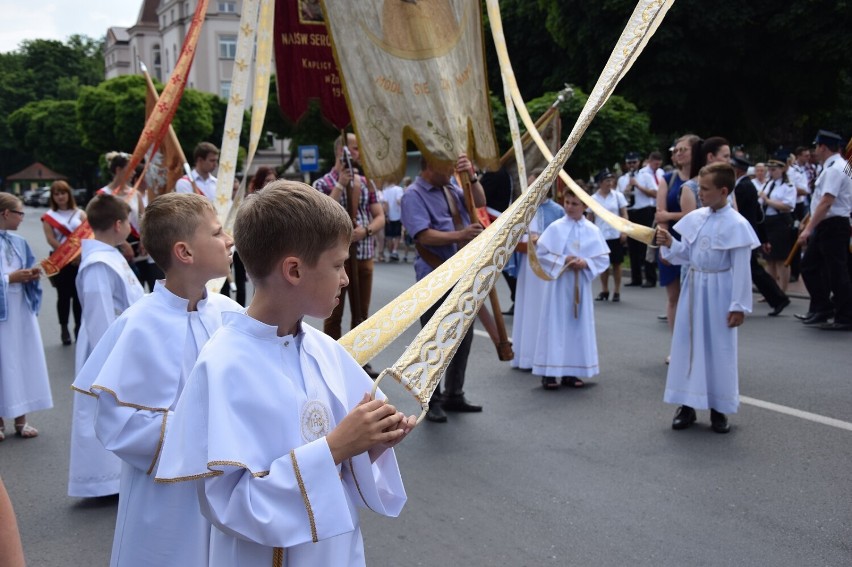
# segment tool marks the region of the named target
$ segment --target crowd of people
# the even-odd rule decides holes
[[[374,262],[398,262],[414,248],[414,278],[423,279],[485,230],[483,217],[468,208],[460,179],[468,178],[472,205],[499,215],[509,204],[488,203],[491,193],[467,155],[450,164],[422,158],[417,178],[379,188],[360,171],[357,137],[351,133],[336,140],[333,167],[312,186],[278,179],[275,170],[261,166],[251,178],[237,214],[233,238],[224,231],[214,210],[218,148],[203,142],[194,151],[195,169],[178,181],[174,192],[153,197],[140,190],[126,170],[130,156],[114,151],[106,157],[112,179],[82,211],[64,181],[51,186],[50,209],[42,218],[45,239],[55,251],[86,221],[94,236],[82,242],[80,257],[53,276],[62,344],[77,342],[68,495],[78,498],[120,494],[111,565],[272,563],[285,555],[296,564],[348,564],[364,555],[355,507],[363,505],[383,515],[397,516],[406,498],[392,448],[410,433],[416,421],[370,393],[374,370],[359,366],[338,344],[347,294],[353,328],[370,316]],[[540,204],[514,255],[512,267],[514,368],[539,376],[543,389],[579,388],[600,372],[595,327],[595,303],[622,303],[622,265],[629,260],[629,288],[666,287],[666,316],[672,334],[664,401],[678,406],[671,427],[684,430],[697,420],[696,410],[709,410],[712,430],[726,434],[738,405],[737,330],[752,307],[753,284],[778,317],[789,304],[788,284],[801,276],[811,297],[802,324],[828,330],[852,330],[852,290],[849,255],[852,180],[844,171],[841,137],[821,129],[811,146],[756,164],[722,137],[681,136],[673,143],[668,167],[660,152],[626,154],[621,175],[605,167],[594,177],[592,199],[609,213],[655,230],[653,242],[631,239],[588,210],[584,199],[565,186]],[[20,199],[0,193],[0,264],[3,276],[0,319],[0,415],[14,417],[14,433],[27,440],[39,435],[27,415],[53,406],[37,318],[41,297],[40,272],[27,241],[14,233],[25,215]],[[482,412],[464,390],[473,332],[467,331],[429,403],[427,421],[445,423],[452,412]],[[230,300],[231,286],[209,295],[207,281],[231,276],[238,301]],[[323,333],[301,323],[304,315],[323,318]],[[424,327],[446,296],[421,315]],[[254,294],[246,308],[246,278],[253,282]],[[263,433],[272,426],[283,433],[272,438]]]

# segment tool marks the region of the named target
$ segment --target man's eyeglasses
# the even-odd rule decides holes
[[[20,217],[24,217],[25,213],[24,211],[18,211],[9,209],[8,211],[11,213],[13,213],[19,215]]]

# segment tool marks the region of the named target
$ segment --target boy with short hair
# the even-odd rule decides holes
[[[202,513],[212,522],[210,566],[250,565],[333,566],[365,565],[357,507],[365,507],[389,517],[398,515],[406,498],[392,447],[401,441],[414,426],[414,416],[405,417],[382,399],[369,399],[373,381],[336,341],[301,322],[304,316],[327,317],[338,303],[341,290],[349,282],[344,269],[353,225],[347,214],[334,200],[301,183],[279,180],[242,203],[235,224],[236,247],[255,286],[255,296],[245,312],[225,314],[223,326],[203,349],[175,412],[157,470],[157,482],[197,481]]]
[[[542,376],[542,387],[547,390],[557,390],[560,384],[572,388],[582,388],[585,384],[582,378],[589,378],[599,374],[599,369],[594,317],[593,280],[609,266],[609,248],[597,226],[584,217],[586,206],[572,191],[566,188],[563,193],[563,205],[566,215],[548,226],[535,243],[537,256],[542,269],[552,279],[543,290],[541,316],[533,359],[532,372]]]
[[[136,276],[121,253],[115,248],[125,241],[131,230],[129,217],[130,207],[123,199],[107,194],[95,196],[86,209],[87,218],[95,237],[81,241],[81,260],[76,281],[77,292],[82,306],[82,323],[76,346],[75,374],[79,372],[109,327],[120,314],[143,296],[144,292]],[[98,497],[119,493],[121,461],[104,448],[96,436],[92,425],[97,409],[96,401],[88,396],[74,396],[69,473],[68,495],[74,497]]]
[[[201,195],[171,193],[156,198],[148,207],[142,222],[142,241],[145,248],[165,273],[166,279],[157,282],[154,291],[133,306],[112,326],[75,381],[74,388],[93,397],[98,408],[94,426],[101,443],[123,461],[118,513],[111,560],[111,566],[207,566],[210,525],[200,514],[196,492],[191,484],[166,485],[154,484],[154,471],[173,411],[201,348],[220,325],[223,312],[242,309],[237,303],[220,294],[209,294],[204,287],[209,280],[226,275],[230,269],[232,240],[223,230],[211,203]]]
[[[699,173],[699,197],[704,207],[691,211],[672,227],[682,236],[680,241],[674,240],[668,231],[658,228],[656,242],[660,245],[663,258],[673,264],[687,265],[688,269],[678,303],[664,401],[680,405],[672,422],[672,428],[677,430],[686,428],[696,421],[695,409],[711,409],[711,428],[718,433],[727,433],[731,429],[725,414],[737,412],[738,406],[737,328],[744,322],[744,312],[752,312],[752,290],[750,264],[751,250],[761,245],[749,222],[730,206],[728,197],[734,185],[735,173],[730,164],[718,162],[703,167]]]

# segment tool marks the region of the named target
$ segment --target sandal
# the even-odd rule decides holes
[[[616,292],[615,292],[612,297],[612,301],[613,303],[618,302],[620,302],[620,293]]]
[[[26,423],[20,424],[15,423],[15,431],[16,435],[24,439],[29,439],[37,437],[39,434],[38,430],[25,422]]]
[[[610,295],[608,291],[601,291],[595,300],[598,301],[606,301],[609,299],[609,295]]]
[[[580,379],[576,377],[572,376],[566,376],[561,378],[561,385],[574,388],[581,388],[585,386],[585,383]]]
[[[542,387],[546,390],[555,390],[559,388],[555,377],[545,377],[547,376],[541,378]]]

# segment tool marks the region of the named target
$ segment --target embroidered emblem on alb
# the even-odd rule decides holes
[[[328,434],[330,430],[330,410],[327,405],[322,402],[316,400],[312,400],[305,403],[301,413],[301,432],[303,439],[307,442],[312,442]]]

